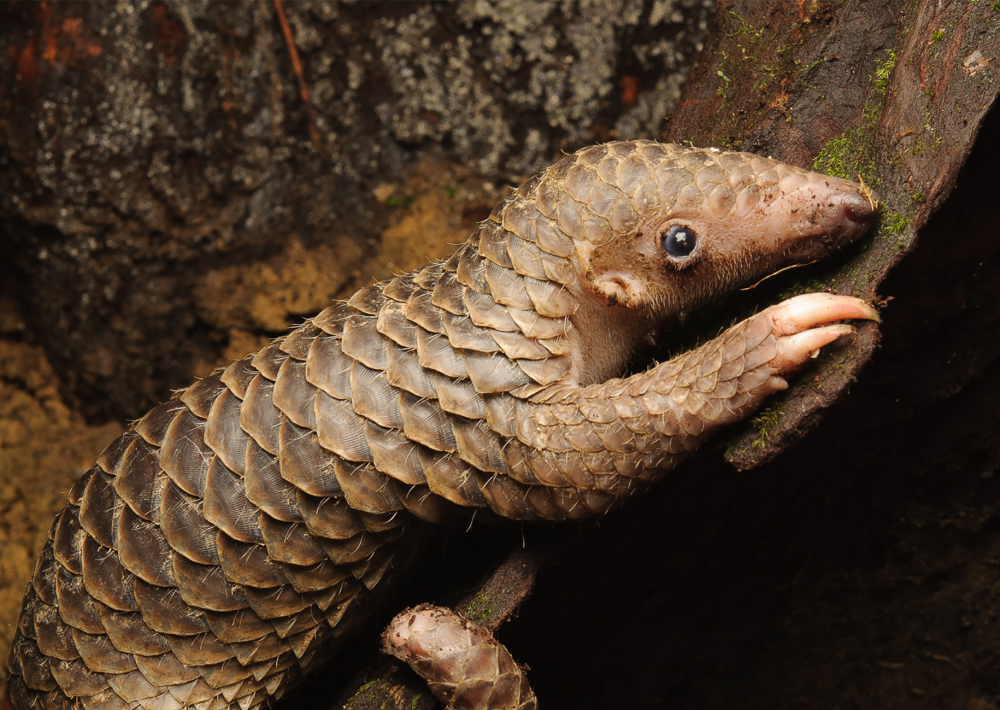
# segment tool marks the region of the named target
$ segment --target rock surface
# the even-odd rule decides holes
[[[653,137],[678,98],[687,60],[703,39],[709,2],[697,0],[496,1],[360,3],[307,2],[281,3],[146,2],[10,4],[2,9],[8,31],[0,40],[0,62],[8,79],[0,89],[0,221],[8,237],[3,252],[7,277],[20,281],[14,297],[32,315],[32,327],[63,375],[68,395],[91,419],[141,415],[171,387],[185,383],[255,336],[279,334],[286,323],[321,309],[332,297],[379,271],[366,265],[389,224],[390,206],[408,205],[432,185],[396,196],[390,186],[410,183],[425,156],[437,156],[465,175],[485,176],[497,187],[519,180],[549,164],[559,152],[611,137]],[[251,316],[243,283],[260,285]]]

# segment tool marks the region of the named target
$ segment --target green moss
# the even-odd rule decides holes
[[[778,77],[792,73],[791,46],[786,38],[775,51],[773,37],[763,28],[754,27],[737,12],[730,11],[720,17],[720,30],[729,40],[724,43],[726,48],[717,51],[714,71],[719,81],[716,93],[722,99],[718,111],[701,142],[723,147],[738,148],[748,127],[744,125],[747,115],[747,110],[732,110],[731,103],[745,103],[747,86],[752,88],[750,101],[756,100],[760,107],[769,103],[768,91]],[[776,106],[781,103],[779,96]]]
[[[836,277],[825,279],[815,278],[799,283],[795,284],[780,294],[780,300],[786,300],[802,294],[821,292],[835,288],[837,281]]]
[[[473,621],[482,622],[491,619],[496,611],[495,603],[484,592],[479,592],[476,596],[462,612]]]
[[[736,20],[737,24],[736,29],[727,36],[733,37],[747,36],[759,41],[764,37],[764,29],[756,29],[749,25],[743,17],[736,11],[730,10],[729,15]]]
[[[872,95],[866,103],[863,113],[866,127],[873,130],[877,124],[886,100],[889,81],[897,59],[897,55],[894,50],[888,49],[884,58],[876,61],[876,66],[873,78],[873,90]]]
[[[854,166],[851,154],[851,141],[847,133],[827,141],[812,164],[812,169],[815,171],[847,179],[853,179]]]
[[[808,64],[800,70],[799,75],[802,76],[806,75],[811,72],[814,68],[828,60],[825,56],[820,56],[819,58]]]
[[[886,57],[882,60],[877,62],[875,74],[875,90],[877,94],[884,97],[887,89],[889,79],[896,62],[897,58],[895,51],[889,48]]]
[[[897,59],[896,53],[891,49],[886,51],[885,56],[876,61],[875,70],[871,78],[872,90],[862,111],[863,121],[862,125],[848,130],[826,143],[813,163],[812,170],[852,180],[862,179],[868,184],[878,188],[880,182],[874,157],[875,133],[887,96],[889,81]]]
[[[842,352],[836,354],[833,361],[832,368],[835,372],[843,377],[848,377],[848,372],[846,366],[848,356],[846,352],[840,351]]]
[[[903,215],[889,208],[885,208],[882,219],[885,225],[884,230],[887,235],[892,236],[901,234],[909,224],[909,219]]]
[[[802,85],[803,87],[814,91],[819,95],[821,99],[826,99],[826,95],[817,87],[813,85],[803,82]]]
[[[937,135],[933,128],[925,126],[935,138],[929,143],[921,136],[914,140],[910,147],[906,152],[911,156],[922,156],[926,155],[939,146],[941,142],[941,138]]]
[[[779,422],[782,405],[779,404],[768,407],[751,420],[751,425],[756,429],[757,433],[751,444],[752,451],[760,451],[764,449],[769,441],[773,432]]]
[[[874,137],[867,132],[857,129],[851,129],[825,143],[812,165],[812,170],[819,172],[856,181],[860,178],[867,184],[877,186],[879,182],[876,165],[870,149]]]
[[[458,191],[458,185],[451,184],[444,187],[443,189],[448,198],[451,199],[455,198]]]
[[[903,214],[883,205],[875,238],[894,242],[894,247],[901,252],[907,246],[909,228],[911,224],[910,218]]]
[[[930,42],[933,44],[939,41],[944,38],[944,33],[942,29],[937,29],[932,32],[931,38]]]
[[[413,693],[411,696],[411,710],[415,710],[417,708],[419,701],[421,697],[418,693]]]
[[[813,170],[838,177],[861,182],[867,187],[879,190],[883,187],[879,166],[883,162],[876,140],[880,121],[888,96],[891,77],[897,61],[897,54],[891,49],[886,51],[876,60],[874,70],[870,78],[870,90],[862,110],[862,122],[824,143],[812,166]],[[883,204],[880,221],[874,239],[866,240],[865,251],[877,243],[899,250],[905,249],[908,243],[910,217]],[[849,284],[852,293],[860,297],[864,297],[873,278],[872,274],[866,273],[859,267],[842,275],[842,282],[832,278],[827,284],[820,281],[803,284],[785,297],[813,291],[827,290],[839,283]],[[906,205],[903,211],[913,211]]]
[[[373,687],[377,686],[382,682],[378,679],[375,679],[364,684],[346,701],[344,707],[346,707],[352,703],[356,699],[364,694]]]

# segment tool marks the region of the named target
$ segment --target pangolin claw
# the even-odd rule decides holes
[[[770,318],[777,336],[789,335],[827,323],[839,320],[860,319],[881,322],[881,318],[873,307],[863,300],[855,297],[825,293],[810,293],[797,296],[770,307],[764,311]]]
[[[766,309],[761,315],[770,319],[772,326],[772,333],[778,340],[777,356],[771,361],[772,374],[779,376],[793,372],[801,367],[823,347],[846,335],[853,333],[855,329],[848,324],[824,325],[838,320],[859,319],[880,322],[880,317],[872,306],[859,298],[823,293],[811,293],[798,296]]]

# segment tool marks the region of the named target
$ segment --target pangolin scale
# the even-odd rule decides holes
[[[635,345],[650,328],[777,266],[822,255],[860,235],[873,211],[854,185],[755,156],[635,140],[583,149],[523,184],[446,260],[358,291],[265,348],[196,383],[152,410],[102,453],[95,466],[78,480],[53,527],[26,594],[11,654],[11,694],[15,708],[251,710],[278,696],[319,662],[367,598],[383,584],[400,543],[417,525],[451,519],[460,509],[489,509],[507,519],[554,521],[603,515],[673,467],[714,429],[745,417],[780,386],[769,365],[779,350],[770,319],[756,316],[700,348],[627,379],[609,379],[621,374]],[[670,219],[698,232],[700,246],[689,256],[669,260],[658,253]]]

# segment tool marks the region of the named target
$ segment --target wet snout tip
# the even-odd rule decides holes
[[[862,185],[862,189],[856,194],[845,197],[841,205],[842,214],[848,221],[858,225],[868,225],[879,212],[879,197],[876,192]]]

